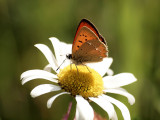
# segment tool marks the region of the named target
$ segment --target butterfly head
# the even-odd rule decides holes
[[[72,55],[73,54],[67,54],[66,57],[67,59],[71,60],[71,64],[75,64],[78,65],[83,63],[75,59]]]
[[[67,53],[66,58],[71,59],[72,59],[72,54],[68,54]]]

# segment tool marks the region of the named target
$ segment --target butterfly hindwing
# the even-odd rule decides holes
[[[84,63],[89,61],[90,62],[97,62],[102,61],[103,58],[108,56],[105,54],[107,53],[107,49],[105,44],[99,40],[99,39],[95,34],[95,33],[88,28],[86,27],[82,27],[78,34],[77,33],[77,38],[75,40],[75,44],[72,49],[72,55],[73,59],[75,59],[79,64],[79,62]]]
[[[76,36],[75,41],[72,47],[72,53],[73,57],[75,53],[78,49],[79,50],[80,47],[82,47],[80,46],[89,40],[96,39],[98,40],[98,37],[88,28],[84,26],[85,27],[82,27],[79,31]]]

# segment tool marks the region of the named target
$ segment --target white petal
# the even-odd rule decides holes
[[[58,66],[57,62],[52,52],[46,45],[42,44],[36,44],[35,47],[37,47],[44,55],[48,61],[49,63],[52,67],[55,72]]]
[[[94,69],[102,76],[104,76],[106,72],[107,72],[109,68],[112,63],[113,59],[111,58],[104,58],[102,62],[93,63],[89,63],[86,65]]]
[[[84,97],[77,95],[79,96],[76,96],[77,105],[76,108],[76,120],[93,120],[94,117],[94,113],[92,108],[88,102],[88,101],[83,98]]]
[[[108,89],[109,88],[119,88],[119,87],[127,85],[132,83],[136,81],[137,80],[134,76],[133,74],[129,73],[122,73],[118,74],[114,76],[107,76],[103,78],[104,86],[104,88]]]
[[[50,98],[47,102],[47,107],[50,108],[51,108],[52,104],[57,97],[63,94],[71,94],[68,92],[62,92]]]
[[[55,83],[57,83],[59,82],[55,79],[44,76],[38,75],[40,76],[33,76],[22,79],[22,85],[26,84],[25,83],[35,79],[43,79],[48,80]]]
[[[61,90],[61,87],[59,86],[54,85],[50,84],[43,84],[39,85],[32,90],[31,93],[30,93],[33,98],[37,97],[44,94],[49,92]]]
[[[44,69],[46,71],[51,72],[52,66],[49,64],[45,66]],[[56,71],[55,70],[55,72],[56,72]]]
[[[53,78],[57,78],[57,76],[49,72],[42,70],[30,70],[28,71],[27,71],[23,73],[22,73],[21,77],[22,81],[22,84],[24,84],[29,81],[35,79],[44,79],[57,83],[59,82],[55,79]]]
[[[48,38],[51,40],[55,53],[58,64],[58,65],[62,64],[61,69],[62,68],[67,65],[71,63],[70,62],[69,60],[66,60],[62,65],[63,60],[67,59],[66,58],[66,54],[71,54],[72,45],[71,44],[67,44],[63,42],[60,42],[57,38],[53,37],[52,38]]]
[[[105,92],[118,94],[122,95],[128,98],[128,102],[132,105],[135,103],[135,99],[134,96],[127,92],[125,89],[121,88],[116,88],[114,89],[108,89],[104,90]]]
[[[34,69],[36,70],[30,70],[26,71],[21,74],[21,79],[28,77],[42,75],[47,77],[56,78],[57,78],[57,76],[49,72],[42,70]]]
[[[109,101],[114,104],[119,108],[122,113],[124,120],[131,120],[129,110],[128,109],[124,104],[117,100],[106,95],[103,95],[103,97],[107,100],[105,101]]]
[[[106,72],[108,75],[109,76],[113,76],[114,72],[112,71],[114,70],[108,69],[108,71]]]
[[[115,110],[113,106],[110,102],[105,100],[102,96],[98,96],[98,98],[90,97],[88,98],[91,100],[95,102],[96,103],[108,113],[109,119],[116,120],[117,120],[117,114],[116,116]]]

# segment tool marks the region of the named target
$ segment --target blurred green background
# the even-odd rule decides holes
[[[87,18],[95,25],[106,40],[109,48],[109,56],[114,58],[113,63],[111,67],[114,71],[115,75],[122,72],[131,72],[137,77],[138,81],[125,87],[130,93],[134,95],[136,99],[136,103],[132,106],[128,105],[126,98],[116,95],[115,98],[125,103],[129,109],[133,120],[160,120],[160,41],[160,0],[81,0],[23,0],[0,0],[0,120],[23,120],[36,119],[42,120],[59,119],[55,117],[62,112],[67,110],[67,107],[57,107],[55,111],[53,107],[49,110],[47,109],[46,104],[47,99],[54,94],[47,94],[47,96],[42,96],[35,99],[30,97],[30,92],[34,86],[37,84],[35,80],[23,86],[21,85],[20,76],[22,72],[31,69],[42,69],[47,63],[47,61],[40,51],[35,48],[33,44],[42,43],[47,45],[53,50],[52,46],[48,38],[51,37],[56,37],[60,40],[68,43],[72,43],[78,24],[82,18]],[[57,104],[68,104],[69,99],[57,102]],[[121,115],[118,110],[118,116],[122,119]]]

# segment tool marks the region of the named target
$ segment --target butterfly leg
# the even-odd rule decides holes
[[[90,73],[91,73],[91,72],[87,66],[88,65],[86,65],[81,62],[82,65],[86,66],[86,67]]]
[[[79,73],[78,68],[76,64],[75,64],[77,71],[78,75]]]
[[[91,72],[87,66],[88,65],[83,65],[85,66],[86,66],[86,67],[90,73],[91,73]]]
[[[72,69],[72,63],[70,63],[70,72]]]
[[[72,64],[73,64],[75,63],[70,63],[70,72],[72,69]],[[77,71],[78,75],[79,73],[78,68],[76,64],[75,64]]]

